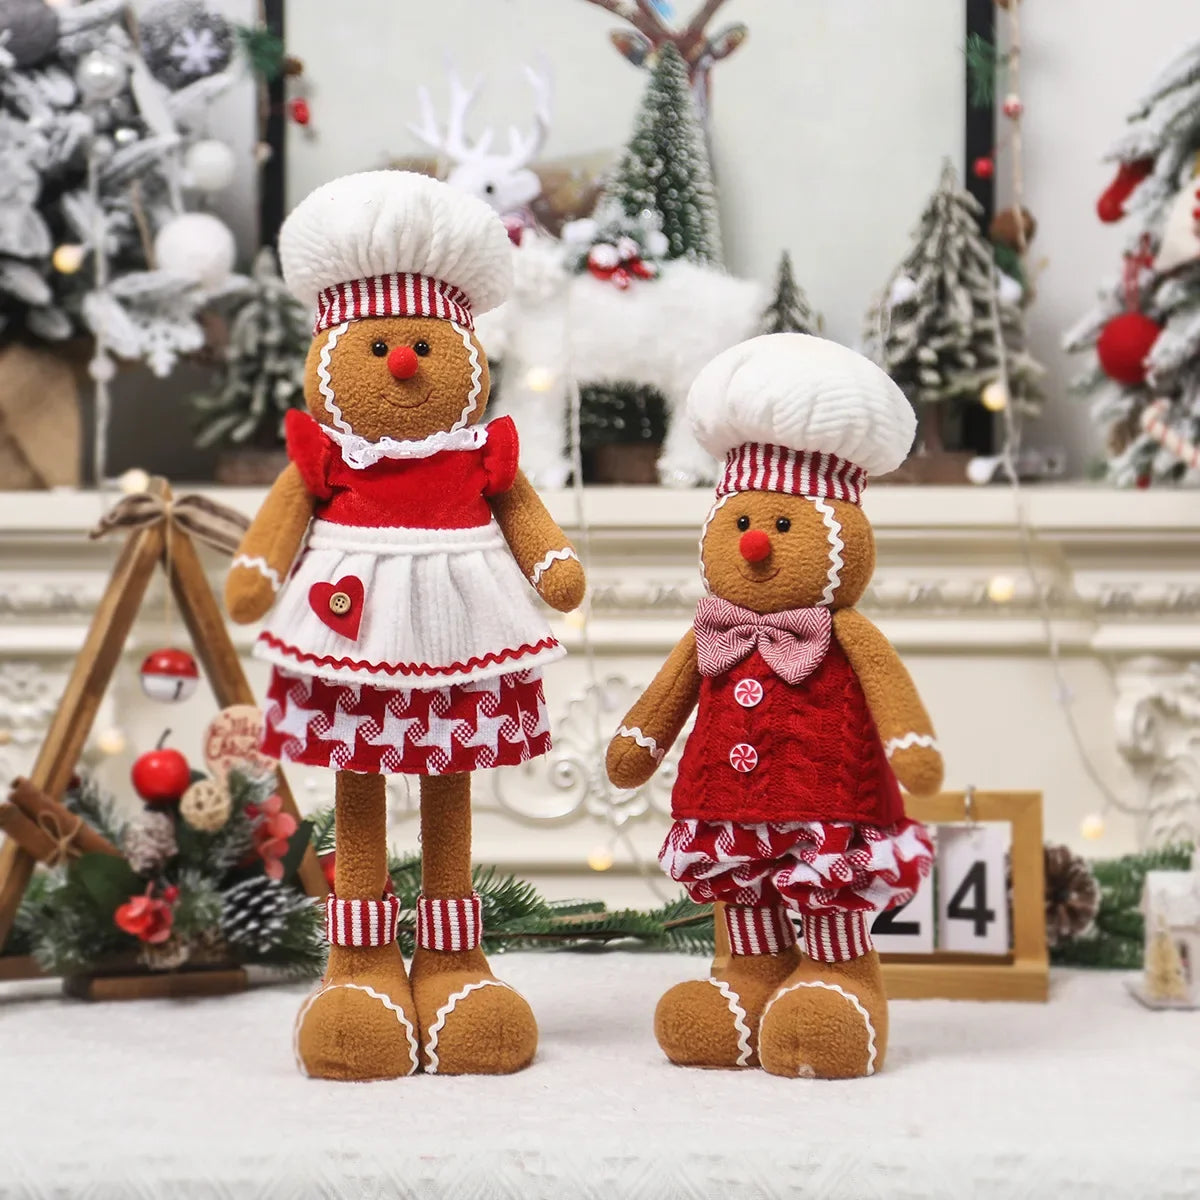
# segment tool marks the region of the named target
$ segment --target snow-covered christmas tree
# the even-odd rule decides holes
[[[819,332],[821,322],[819,315],[814,315],[806,295],[796,281],[790,254],[786,250],[781,255],[777,269],[773,298],[763,314],[762,334],[792,332],[815,334]]]
[[[648,212],[657,214],[662,234],[668,239],[667,259],[686,258],[720,265],[723,257],[716,192],[706,143],[691,94],[686,65],[675,46],[667,43],[659,52],[644,94],[631,139],[606,190],[606,197],[619,205],[630,218]]]
[[[287,410],[303,406],[303,377],[305,360],[311,338],[311,318],[304,305],[293,297],[280,276],[274,251],[270,247],[260,250],[249,285],[234,297],[219,389],[215,394],[194,398],[199,417],[197,445],[203,447],[221,444],[236,446],[274,447],[282,445],[282,426]]]
[[[867,317],[865,340],[873,357],[897,381],[917,409],[920,420],[919,437],[926,451],[940,451],[954,440],[951,419],[962,403],[980,401],[996,412],[1012,403],[1015,412],[1035,412],[1040,398],[1038,382],[1042,369],[1027,352],[1024,318],[1019,306],[1000,294],[993,249],[981,233],[982,207],[960,184],[953,166],[947,161],[938,186],[922,214],[910,252],[894,272]]]
[[[1146,486],[1152,482],[1200,483],[1200,472],[1180,459],[1179,452],[1200,442],[1200,45],[1198,41],[1166,67],[1129,114],[1128,128],[1106,156],[1117,164],[1117,175],[1097,202],[1097,214],[1108,224],[1127,219],[1128,231],[1120,274],[1102,287],[1098,304],[1064,339],[1069,351],[1095,351],[1092,366],[1076,383],[1093,401],[1093,419],[1104,435],[1109,476],[1118,484]],[[1152,401],[1157,419],[1147,429],[1142,422]]]

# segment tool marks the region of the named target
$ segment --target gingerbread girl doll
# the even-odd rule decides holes
[[[537,1027],[527,1001],[493,976],[480,946],[483,916],[471,883],[470,772],[524,762],[551,745],[541,669],[563,654],[534,595],[563,612],[580,605],[585,581],[577,555],[518,469],[518,440],[511,419],[481,424],[490,389],[486,357],[473,332],[473,317],[503,302],[511,282],[511,248],[504,226],[485,204],[424,176],[380,170],[346,177],[317,189],[294,210],[281,231],[280,256],[287,285],[318,314],[304,381],[308,412],[289,412],[286,427],[289,461],[245,536],[226,585],[226,606],[236,622],[267,618],[254,651],[272,665],[262,748],[276,758],[336,770],[335,894],[327,899],[328,968],[297,1019],[296,1057],[310,1076],[360,1080],[428,1073],[503,1073],[527,1066],[536,1051]],[[396,773],[419,775],[423,876],[410,983],[396,940],[397,903],[386,887],[385,776]]]
[[[709,1067],[761,1066],[777,1075],[843,1078],[871,1074],[884,1063],[888,1010],[869,930],[872,915],[907,901],[931,866],[931,844],[922,826],[906,818],[898,781],[914,794],[939,789],[943,767],[930,722],[908,674],[884,636],[854,608],[874,572],[873,531],[859,504],[868,474],[892,471],[904,460],[914,436],[915,418],[905,395],[876,365],[842,346],[802,334],[780,334],[752,339],[719,355],[700,372],[688,398],[688,414],[700,444],[726,463],[701,540],[701,569],[709,595],[699,602],[695,622],[613,737],[607,756],[608,775],[619,788],[639,786],[650,777],[696,707],[696,721],[682,755],[672,797],[674,822],[661,853],[663,868],[699,902],[718,902],[719,954],[710,980],[681,983],[661,998],[655,1019],[657,1040],[673,1063]],[[803,952],[790,914],[803,918]]]

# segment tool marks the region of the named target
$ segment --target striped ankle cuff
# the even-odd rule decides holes
[[[805,951],[812,960],[830,963],[846,962],[869,953],[873,947],[865,915],[860,912],[838,912],[830,914],[805,914],[803,920]]]
[[[797,941],[795,930],[785,910],[779,907],[750,907],[727,904],[724,910],[725,919],[732,952],[740,956],[777,954]]]
[[[333,946],[376,947],[390,944],[396,939],[399,903],[395,896],[386,896],[380,900],[342,899],[330,893],[325,902],[326,938]]]
[[[482,921],[481,900],[476,892],[469,897],[448,899],[430,899],[420,895],[417,904],[417,945],[427,949],[442,951],[459,951],[479,947],[482,937]]]

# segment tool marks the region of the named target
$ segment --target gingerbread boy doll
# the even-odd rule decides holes
[[[510,418],[482,424],[489,384],[486,355],[474,335],[474,317],[504,301],[511,282],[511,248],[504,225],[484,203],[422,175],[382,170],[349,176],[318,188],[295,209],[280,232],[280,256],[286,282],[317,314],[305,378],[306,411],[287,414],[288,464],[242,542],[227,583],[226,606],[236,622],[266,619],[254,652],[272,665],[262,749],[277,758],[336,770],[336,891],[327,902],[328,969],[297,1020],[298,1063],[310,1075],[357,1081],[415,1073],[502,1073],[525,1067],[534,1055],[538,1030],[526,1000],[494,977],[481,948],[482,912],[471,882],[470,772],[524,762],[551,745],[541,669],[562,654],[536,597],[565,612],[581,603],[585,578],[575,553],[518,468],[518,437]],[[423,872],[411,981],[396,944],[397,901],[386,893],[385,776],[419,775]]]
[[[635,787],[647,781],[696,708],[696,720],[680,761],[672,798],[674,822],[661,853],[662,866],[698,902],[718,902],[719,945],[728,944],[708,980],[677,984],[658,1003],[655,1032],[666,1055],[677,1064],[710,1067],[762,1066],[776,1075],[841,1078],[872,1074],[884,1063],[888,1010],[869,930],[874,914],[908,901],[932,863],[926,830],[906,817],[899,783],[918,795],[937,791],[943,766],[930,722],[907,672],[883,635],[854,608],[873,574],[873,531],[859,504],[868,475],[894,470],[906,456],[916,429],[911,405],[889,377],[861,355],[828,341],[796,333],[755,338],[721,354],[699,373],[688,398],[688,415],[700,444],[725,464],[701,541],[701,569],[707,589],[693,624],[610,742],[606,769],[617,787]],[[803,927],[803,952],[791,917],[798,914]]]

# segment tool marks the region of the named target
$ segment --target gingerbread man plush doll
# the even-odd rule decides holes
[[[884,636],[854,608],[874,571],[874,535],[859,503],[868,474],[893,470],[904,460],[914,436],[914,414],[902,391],[872,362],[832,342],[798,333],[756,338],[722,353],[699,374],[688,398],[688,413],[699,443],[726,464],[701,541],[701,568],[708,591],[689,630],[611,740],[606,769],[617,787],[637,787],[650,777],[696,707],[698,711],[673,787],[673,824],[660,856],[664,869],[699,902],[718,902],[719,950],[710,980],[677,984],[658,1003],[655,1034],[668,1057],[677,1064],[710,1067],[762,1066],[775,1075],[844,1078],[871,1074],[883,1064],[887,1038],[887,1006],[869,928],[873,915],[909,900],[931,863],[931,844],[923,827],[907,818],[898,782],[917,795],[935,792],[941,785],[942,764],[928,717],[905,668]],[[803,952],[798,944],[792,913],[802,917]]]
[[[577,556],[518,469],[517,431],[507,417],[482,425],[489,384],[486,357],[473,332],[473,317],[503,302],[511,282],[511,248],[504,226],[485,204],[424,176],[381,170],[338,179],[307,196],[286,221],[279,240],[283,273],[291,289],[318,313],[304,381],[308,412],[290,412],[286,428],[289,461],[245,537],[226,585],[226,604],[236,622],[267,618],[254,652],[272,664],[262,748],[277,758],[336,770],[336,893],[327,901],[328,971],[297,1019],[296,1056],[310,1076],[359,1080],[428,1073],[503,1073],[528,1065],[536,1049],[537,1027],[526,1000],[493,976],[481,949],[482,913],[471,883],[470,772],[544,755],[551,744],[540,670],[562,654],[533,593],[563,612],[580,604],[585,582]],[[395,941],[397,901],[386,893],[385,776],[395,773],[420,775],[423,886],[411,983]]]

